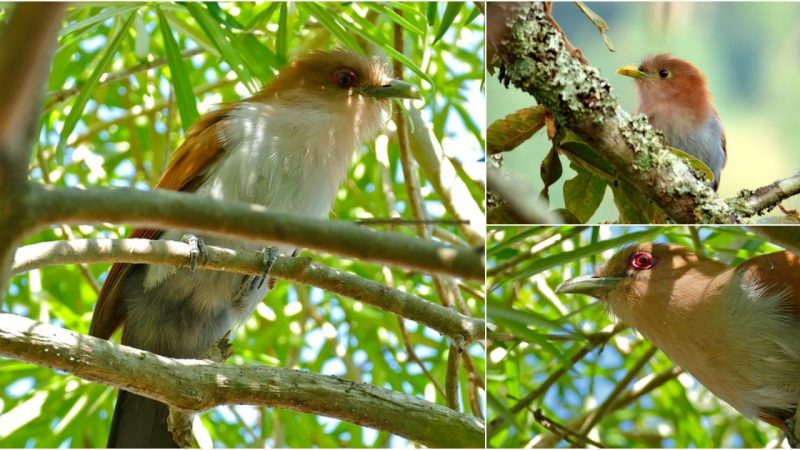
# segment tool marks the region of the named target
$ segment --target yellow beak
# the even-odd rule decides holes
[[[647,73],[643,72],[644,71],[639,70],[638,66],[634,65],[628,65],[620,67],[615,72],[620,75],[627,76],[637,79],[642,79],[648,77]]]

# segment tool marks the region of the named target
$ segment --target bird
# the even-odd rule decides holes
[[[637,112],[645,114],[653,127],[665,134],[668,145],[691,155],[703,162],[714,173],[713,188],[715,192],[719,187],[721,172],[727,162],[726,136],[719,114],[712,104],[712,97],[704,75],[697,67],[685,60],[674,57],[670,54],[662,53],[646,58],[638,65],[628,65],[618,68],[615,73],[633,78],[637,89],[639,101]]]
[[[286,65],[260,92],[204,114],[189,129],[155,188],[188,192],[216,199],[257,204],[274,211],[284,211],[320,218],[328,217],[339,186],[343,183],[356,150],[373,138],[384,123],[391,100],[421,98],[415,86],[392,77],[384,59],[340,48],[307,52]],[[263,282],[276,251],[288,254],[296,249],[288,247],[272,248],[265,252],[265,272],[262,277],[157,265],[114,264],[105,279],[91,320],[90,335],[108,340],[119,327],[124,327],[120,343],[173,358],[199,358],[231,328],[243,322],[262,300],[270,284]],[[168,405],[121,390],[117,399],[108,442],[108,447],[178,447],[166,425]],[[258,250],[260,244],[221,237],[188,235],[180,230],[134,229],[129,237],[172,240],[187,239],[196,255],[208,243],[241,251]]]
[[[786,423],[794,414],[800,399],[800,273],[800,257],[793,252],[781,251],[753,257],[733,266],[693,252],[679,245],[646,242],[625,247],[616,253],[592,275],[581,276],[565,281],[557,287],[556,292],[588,295],[604,302],[614,315],[652,342],[676,364],[694,377],[711,392],[747,417],[759,419],[791,433]]]

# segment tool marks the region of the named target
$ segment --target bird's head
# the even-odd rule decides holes
[[[729,267],[725,264],[696,254],[679,245],[669,244],[643,243],[626,247],[613,256],[594,275],[582,276],[565,281],[556,290],[560,293],[572,293],[588,295],[604,301],[616,315],[640,330],[645,323],[664,320],[669,315],[680,315],[695,311],[702,303],[702,299],[718,288],[712,281]]]
[[[638,65],[627,65],[617,69],[617,74],[632,77],[636,84],[640,102],[640,111],[650,111],[668,105],[673,108],[680,109],[682,114],[689,112],[696,113],[698,122],[704,120],[708,110],[711,106],[711,95],[704,76],[697,67],[687,61],[672,56],[668,54],[659,54],[646,58]]]
[[[280,110],[284,120],[291,123],[304,124],[298,132],[313,135],[315,140],[325,140],[333,136],[352,136],[354,145],[343,145],[345,149],[351,150],[372,137],[383,124],[391,99],[411,99],[420,98],[417,89],[410,84],[391,77],[389,69],[385,62],[377,57],[360,55],[348,50],[338,49],[330,51],[311,51],[294,60],[281,70],[274,79],[248,101],[262,103]]]
[[[386,105],[390,99],[415,99],[421,97],[413,85],[391,77],[389,69],[385,61],[376,56],[364,56],[348,50],[338,49],[330,51],[311,51],[296,59],[286,66],[255,98],[263,101],[278,100],[289,103],[299,103],[312,104],[320,108],[339,110],[358,104],[368,104],[378,106]]]

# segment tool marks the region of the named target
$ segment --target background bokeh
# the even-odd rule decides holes
[[[701,69],[706,76],[727,135],[728,163],[722,174],[719,192],[723,198],[732,197],[743,189],[753,189],[800,171],[800,88],[797,82],[800,76],[800,29],[796,25],[800,19],[800,4],[765,2],[589,2],[589,6],[609,24],[608,32],[616,51],[612,53],[606,47],[596,27],[570,2],[556,2],[553,9],[554,16],[570,40],[602,74],[610,83],[622,107],[630,113],[636,112],[637,100],[633,80],[614,73],[617,67],[638,62],[646,55],[667,52],[690,61]],[[540,131],[536,136],[515,150],[504,154],[505,168],[528,182],[532,192],[538,193],[543,185],[539,175],[539,166],[551,145]],[[532,97],[514,88],[506,89],[497,80],[496,76],[487,76],[488,119],[490,123],[518,109],[536,103]],[[550,191],[552,208],[563,207],[562,185],[564,181],[575,176],[562,155],[565,173]],[[591,222],[613,220],[617,217],[611,196],[607,191],[604,203]],[[800,200],[795,198],[784,202],[784,206],[795,209],[800,205]]]

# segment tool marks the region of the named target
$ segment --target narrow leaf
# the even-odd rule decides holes
[[[237,74],[241,82],[243,82],[250,92],[256,92],[259,88],[259,83],[255,79],[235,48],[227,38],[219,23],[211,15],[211,14],[198,3],[189,2],[181,3],[196,20],[205,34],[219,51],[223,58]]]
[[[186,129],[195,122],[199,115],[197,108],[196,100],[188,74],[184,59],[181,54],[178,44],[173,35],[172,30],[163,11],[157,5],[156,8],[160,26],[165,45],[166,55],[170,73],[170,80],[175,90],[175,97],[181,119],[182,127]]]
[[[62,156],[68,138],[82,115],[89,98],[96,94],[95,90],[101,77],[106,71],[110,64],[122,41],[127,34],[136,15],[135,11],[130,13],[117,29],[113,36],[107,43],[96,60],[96,63],[87,81],[83,84],[80,92],[72,106],[69,114],[65,120],[60,136],[56,152]],[[117,23],[119,24],[120,18],[117,18]]]
[[[464,4],[463,2],[446,2],[447,6],[443,15],[438,29],[433,42],[434,44],[440,40],[448,30],[452,24]]]
[[[346,46],[354,50],[363,51],[358,43],[339,23],[333,14],[318,4],[309,2],[310,3],[298,3],[297,7],[306,9],[309,13],[319,21],[321,25]]]

